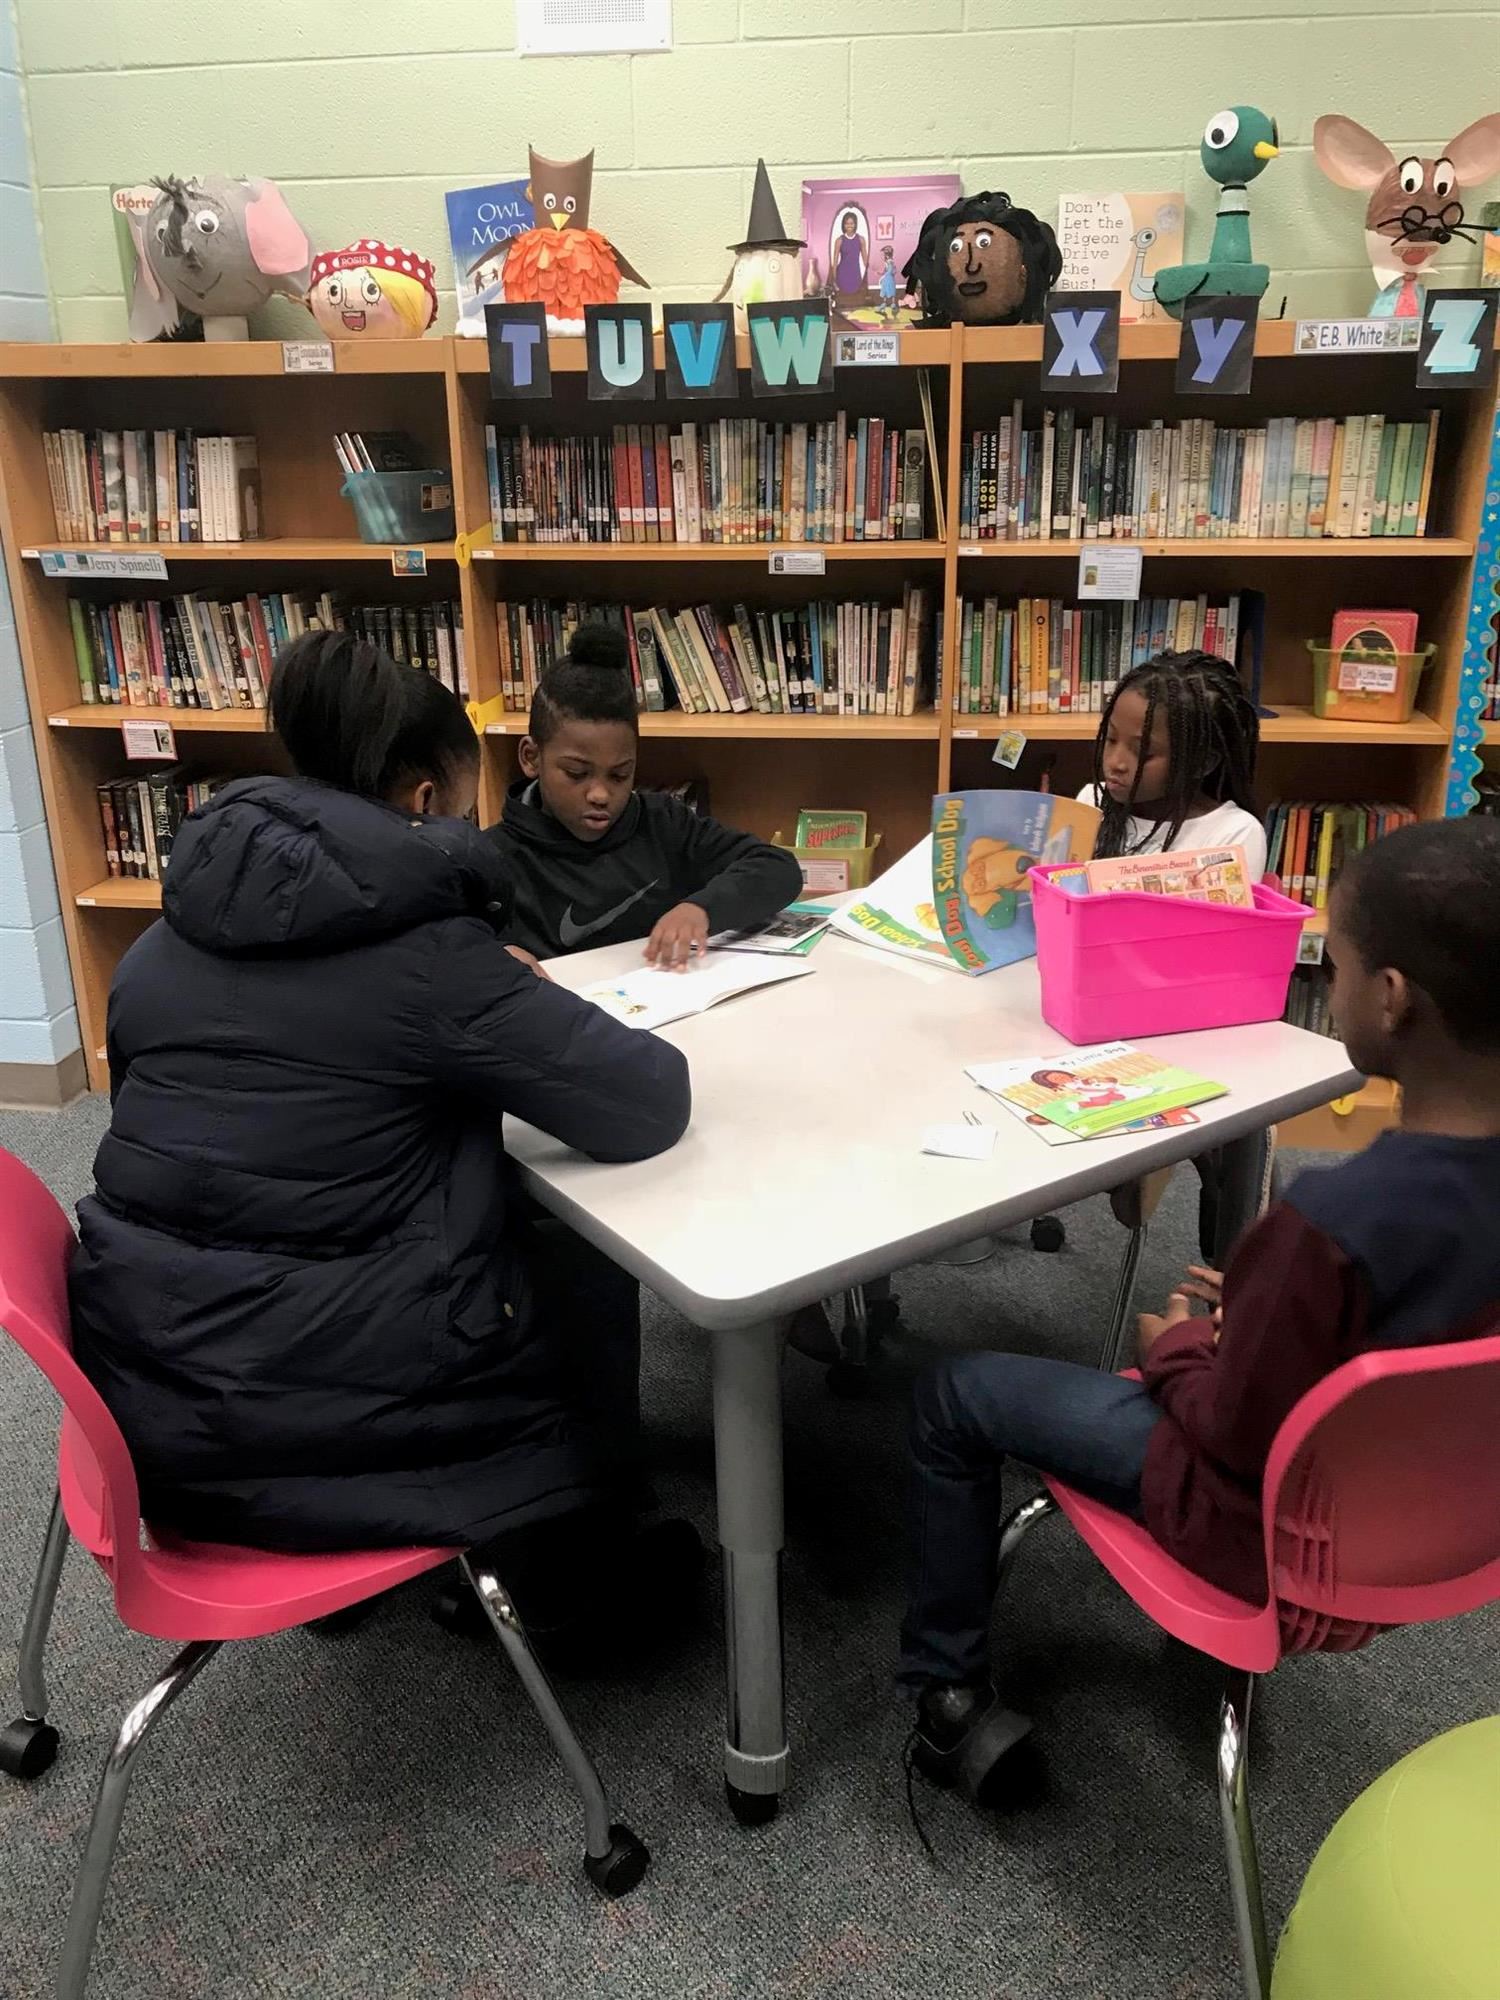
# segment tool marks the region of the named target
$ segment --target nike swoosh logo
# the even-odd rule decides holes
[[[571,903],[562,915],[559,924],[559,938],[564,948],[570,948],[605,929],[637,903],[658,885],[654,877],[650,882],[595,919],[581,924],[575,921]]]

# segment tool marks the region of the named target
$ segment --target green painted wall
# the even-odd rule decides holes
[[[658,296],[711,297],[728,266],[724,246],[741,234],[755,155],[766,155],[791,222],[803,174],[942,166],[958,169],[967,188],[999,187],[1051,218],[1061,190],[1182,185],[1189,195],[1189,255],[1206,245],[1213,199],[1195,156],[1205,119],[1224,102],[1256,102],[1276,116],[1288,149],[1252,190],[1255,249],[1273,265],[1270,311],[1286,292],[1291,314],[1364,310],[1370,289],[1361,249],[1361,199],[1323,181],[1307,149],[1318,112],[1342,109],[1399,147],[1437,149],[1467,121],[1500,105],[1500,12],[1404,0],[885,0],[675,0],[676,47],[669,55],[522,60],[514,54],[512,7],[480,0],[17,0],[47,267],[62,338],[120,338],[125,324],[106,187],[163,171],[217,168],[274,175],[321,248],[368,233],[409,243],[446,265],[443,188],[524,172],[528,139],[555,157],[597,148],[594,219],[652,280]],[[298,309],[276,305],[265,331],[309,326]],[[1444,267],[1467,281],[1478,253],[1458,244]]]

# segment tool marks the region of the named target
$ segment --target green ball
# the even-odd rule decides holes
[[[1500,1991],[1500,1901],[1495,1892],[1500,1851],[1500,1717],[1491,1717],[1450,1731],[1409,1754],[1371,1784],[1341,1816],[1316,1855],[1280,1941],[1272,1984],[1272,2000],[1495,2000]]]

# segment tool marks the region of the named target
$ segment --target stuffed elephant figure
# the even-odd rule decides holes
[[[213,175],[186,180],[170,175],[152,181],[160,195],[144,217],[129,219],[138,261],[129,321],[131,338],[147,342],[175,332],[184,314],[202,318],[205,339],[247,339],[246,316],[275,292],[299,299],[307,293],[312,255],[310,242],[273,181]]]

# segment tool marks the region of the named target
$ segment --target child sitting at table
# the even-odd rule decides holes
[[[543,674],[518,753],[523,777],[510,787],[501,822],[491,830],[512,881],[514,908],[508,938],[542,959],[645,936],[645,959],[664,968],[684,968],[703,952],[711,932],[757,927],[802,893],[801,869],[792,853],[730,829],[662,793],[635,790],[639,723],[625,637],[617,628],[600,623],[581,626],[572,636],[567,659]]]
[[[1251,880],[1259,880],[1266,870],[1267,843],[1253,795],[1258,738],[1258,712],[1228,661],[1202,651],[1161,652],[1122,679],[1101,716],[1094,749],[1094,774],[1077,796],[1104,813],[1095,851],[1100,857],[1230,845],[1244,846]]]
[[[1102,714],[1094,746],[1094,778],[1077,794],[1080,801],[1097,806],[1104,814],[1094,852],[1100,857],[1235,845],[1244,848],[1249,879],[1258,882],[1266,870],[1267,840],[1253,795],[1259,728],[1257,711],[1229,661],[1200,650],[1161,652],[1122,679]],[[1204,1257],[1216,1256],[1222,1170],[1221,1156],[1211,1152],[1194,1161],[1201,1180],[1199,1242]]]
[[[1260,1490],[1273,1438],[1297,1401],[1334,1368],[1363,1350],[1464,1340],[1494,1330],[1500,1311],[1500,952],[1500,822],[1481,818],[1410,825],[1377,842],[1347,867],[1331,901],[1332,1008],[1355,1066],[1401,1085],[1401,1126],[1337,1167],[1308,1171],[1241,1241],[1224,1275],[1196,1268],[1162,1313],[1139,1318],[1140,1382],[1059,1360],[1009,1353],[972,1353],[944,1361],[919,1382],[914,1403],[910,1602],[902,1629],[901,1680],[919,1696],[912,1757],[930,1777],[981,1797],[1006,1753],[1030,1725],[1002,1707],[990,1676],[988,1636],[999,1546],[1002,1466],[1010,1455],[1142,1520],[1156,1540],[1187,1568],[1247,1602],[1267,1599]],[[1192,1296],[1209,1301],[1211,1317],[1193,1316]]]

